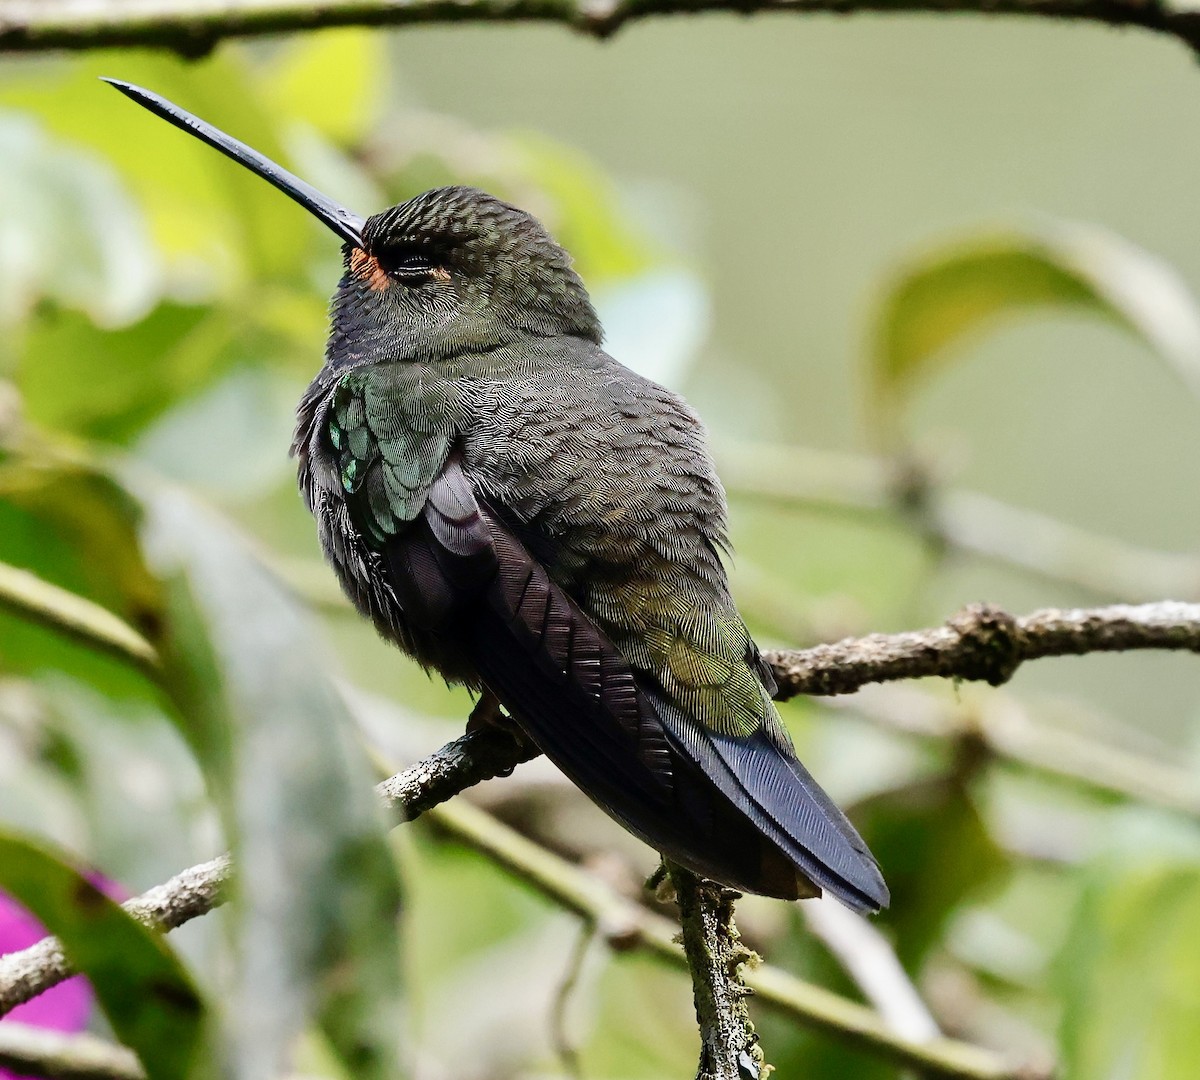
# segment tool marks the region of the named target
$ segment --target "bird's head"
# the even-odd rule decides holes
[[[359,244],[345,244],[346,270],[334,301],[334,318],[348,329],[364,321],[377,323],[387,338],[406,344],[414,340],[432,351],[452,354],[505,344],[522,336],[572,335],[599,341],[600,326],[584,287],[565,252],[533,216],[481,191],[466,187],[446,187],[428,191],[365,220]]]
[[[308,210],[343,240],[344,273],[333,300],[332,325],[327,361],[337,367],[396,360],[448,357],[508,344],[525,336],[573,336],[600,341],[600,323],[568,255],[533,216],[477,189],[455,186],[428,191],[363,220],[254,150],[150,91],[113,79],[106,81],[152,112],[217,149],[260,176]]]

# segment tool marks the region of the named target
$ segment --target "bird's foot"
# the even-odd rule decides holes
[[[514,720],[504,712],[499,700],[489,691],[484,690],[470,713],[466,725],[466,732],[471,733],[481,732],[490,728],[497,728],[508,733],[518,740],[523,740],[523,733]]]

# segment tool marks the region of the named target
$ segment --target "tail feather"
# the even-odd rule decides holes
[[[805,876],[856,910],[872,912],[888,906],[890,895],[874,857],[848,820],[798,760],[785,736],[774,739],[766,728],[747,738],[717,734],[700,726],[660,694],[649,695],[676,749],[694,762],[719,790],[795,863]]]

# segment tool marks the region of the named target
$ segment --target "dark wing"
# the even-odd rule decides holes
[[[737,657],[754,689],[739,678],[739,694],[713,697],[706,682],[731,665],[696,645],[712,638],[705,624],[692,625],[694,640],[668,634],[660,643],[689,687],[672,686],[671,692],[626,654],[549,574],[504,520],[503,510],[479,499],[439,423],[398,416],[395,404],[373,400],[369,387],[357,379],[344,385],[336,415],[351,510],[378,549],[407,624],[430,644],[423,658],[444,671],[473,670],[556,765],[599,805],[658,850],[701,873],[740,889],[788,898],[814,894],[814,881],[856,908],[871,911],[886,903],[886,892],[873,861],[846,820],[798,763],[781,727],[759,723],[755,728],[703,723],[703,711],[688,703],[688,695],[717,702],[722,713],[776,717],[768,699],[762,714],[762,687],[747,655]],[[727,630],[746,636],[741,649],[752,648],[739,620]]]
[[[453,636],[483,680],[550,759],[596,802],[652,846],[703,873],[746,890],[790,897],[809,893],[803,878],[819,883],[862,911],[879,907],[881,882],[862,880],[863,847],[837,810],[790,753],[768,742],[765,731],[747,740],[714,735],[692,722],[655,690],[641,686],[634,670],[592,619],[560,588],[493,511],[477,499],[455,456],[432,485],[415,526],[389,541],[384,551],[395,589],[410,620]],[[792,839],[800,829],[809,848]]]

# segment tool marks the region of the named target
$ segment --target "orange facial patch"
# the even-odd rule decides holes
[[[360,247],[352,251],[350,259],[350,271],[373,291],[384,291],[389,287],[390,283],[388,276],[376,258]]]

